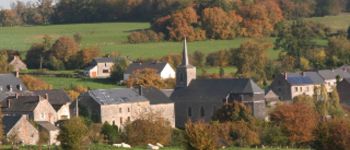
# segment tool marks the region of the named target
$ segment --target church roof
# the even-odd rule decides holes
[[[188,87],[184,88],[177,88],[171,96],[171,99],[175,101],[178,100],[185,100],[206,101],[214,101],[221,100],[227,96],[229,94],[264,94],[264,91],[259,87],[255,84],[255,82],[250,79],[195,79],[197,80],[192,80]]]
[[[150,102],[151,106],[153,104],[160,104],[173,103],[168,96],[164,95],[166,94],[164,93],[160,90],[154,87],[142,87],[142,95],[147,98]]]

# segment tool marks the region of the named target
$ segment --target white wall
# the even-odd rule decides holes
[[[173,78],[173,80],[176,76],[176,73],[174,69],[169,65],[169,64],[168,62],[161,72],[160,75],[162,79],[166,79]]]

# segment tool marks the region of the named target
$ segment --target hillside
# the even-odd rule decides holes
[[[346,30],[350,25],[350,13],[342,13],[342,14],[335,16],[316,17],[305,19],[308,20],[309,20],[321,23],[329,27],[334,30],[340,30],[338,29]]]
[[[0,31],[0,49],[15,49],[24,52],[29,49],[32,43],[39,42],[45,34],[55,38],[65,35],[71,36],[78,32],[83,38],[81,45],[84,47],[87,46],[95,46],[100,48],[103,52],[108,53],[113,51],[117,51],[123,55],[129,56],[133,58],[156,58],[173,53],[180,53],[182,47],[180,42],[165,42],[151,43],[131,44],[127,43],[127,37],[130,31],[149,28],[149,23],[97,23],[93,24],[81,24],[59,25],[37,26],[15,27],[2,27]],[[197,50],[207,53],[223,49],[238,47],[244,39],[236,39],[232,40],[213,40],[193,42],[188,43],[190,52]],[[269,53],[272,58],[277,58],[277,53],[273,49]]]

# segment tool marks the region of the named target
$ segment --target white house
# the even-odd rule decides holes
[[[90,78],[106,78],[110,77],[112,69],[115,63],[114,64],[114,59],[109,57],[104,57],[100,58],[95,58],[91,63],[91,65],[84,70],[84,74]]]
[[[149,62],[145,63],[134,63],[130,64],[124,73],[124,81],[127,80],[128,80],[129,76],[135,72],[136,70],[140,70],[145,69],[147,68],[156,70],[158,74],[159,74],[162,79],[173,79],[176,77],[176,73],[174,69],[173,69],[169,63],[163,62]]]

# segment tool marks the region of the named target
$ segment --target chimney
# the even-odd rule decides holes
[[[46,93],[43,98],[47,100],[49,99],[48,93]]]
[[[143,96],[143,86],[141,85],[138,86],[138,91],[140,96]]]
[[[283,74],[286,81],[288,78],[288,73],[287,72],[283,72],[285,73]]]
[[[15,74],[17,75],[15,75],[18,79],[20,75],[20,74],[18,70],[16,70]]]
[[[7,108],[10,108],[11,106],[11,99],[7,99]]]
[[[301,76],[305,76],[305,73],[303,72],[301,72]]]

